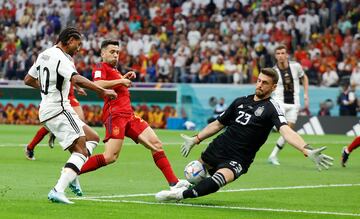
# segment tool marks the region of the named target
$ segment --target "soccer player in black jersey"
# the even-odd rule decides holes
[[[288,126],[285,118],[277,103],[270,97],[272,93],[276,88],[278,79],[278,75],[274,69],[270,68],[264,68],[259,75],[256,85],[256,89],[255,94],[235,99],[225,112],[220,115],[217,120],[209,124],[194,137],[183,135],[184,141],[181,150],[182,155],[186,157],[194,146],[203,140],[217,133],[226,127],[228,128],[213,140],[201,155],[200,162],[204,164],[211,176],[203,180],[192,188],[188,189],[183,188],[175,190],[165,190],[156,194],[155,198],[159,201],[181,200],[182,199],[199,197],[213,193],[217,191],[225,185],[235,180],[247,171],[254,159],[255,155],[259,149],[266,141],[273,126],[277,128],[286,141],[292,145],[315,163],[318,169],[324,168],[328,169],[332,164],[333,158],[321,153],[326,147],[322,147],[317,149],[313,149],[294,131]]]

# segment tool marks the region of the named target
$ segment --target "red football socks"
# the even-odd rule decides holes
[[[96,154],[98,155],[91,156],[85,163],[82,167],[80,172],[79,175],[88,172],[93,171],[99,168],[107,165],[103,154]]]
[[[153,156],[154,161],[158,168],[160,169],[167,180],[170,186],[175,185],[178,181],[178,179],[174,173],[172,168],[163,150],[158,152],[154,153]]]
[[[27,149],[30,150],[34,150],[34,149],[37,145],[49,132],[45,127],[41,127],[36,134],[30,143],[28,144]]]
[[[350,154],[354,149],[355,149],[360,146],[360,136],[359,136],[357,137],[353,140],[353,141],[347,148]]]

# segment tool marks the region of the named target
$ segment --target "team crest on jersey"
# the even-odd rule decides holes
[[[118,128],[117,126],[113,127],[113,131],[112,129],[113,135],[115,135],[115,136],[119,134],[120,130],[119,127]]]
[[[264,110],[264,106],[261,106],[257,108],[254,113],[256,117],[257,116],[261,116]]]

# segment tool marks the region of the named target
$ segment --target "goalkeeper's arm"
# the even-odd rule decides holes
[[[305,142],[302,137],[287,125],[282,125],[284,126],[281,126],[279,131],[280,133],[284,138],[287,142],[299,150],[307,157],[314,162],[318,169],[320,170],[323,168],[328,169],[332,164],[333,158],[324,154],[320,153],[327,148],[323,147],[315,149],[311,148],[310,145]]]
[[[225,125],[221,124],[217,119],[209,124],[196,135],[196,142],[194,143],[198,144],[202,141],[212,136],[217,133],[225,127],[223,126]]]
[[[308,145],[301,136],[292,129],[287,125],[282,125],[279,130],[280,133],[284,138],[287,142],[300,151],[306,156],[308,155],[308,150],[304,147],[307,145]]]
[[[182,139],[183,137],[184,142],[181,147],[181,154],[185,157],[187,157],[191,150],[195,145],[200,143],[203,140],[215,134],[221,130],[223,129],[224,125],[223,125],[217,120],[216,120],[208,125],[196,135],[192,137],[182,134],[181,135]]]

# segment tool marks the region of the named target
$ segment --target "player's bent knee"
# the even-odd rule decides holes
[[[90,137],[92,138],[89,138],[89,141],[93,141],[100,142],[100,139],[98,135],[97,134],[93,136]]]
[[[152,142],[152,144],[157,151],[159,151],[163,150],[163,147],[161,146],[163,146],[161,141],[159,140],[155,140],[157,141]]]
[[[99,142],[100,140],[98,133],[90,127],[86,125],[86,126],[83,127],[84,131],[86,135],[86,141],[94,141]]]
[[[226,168],[221,168],[223,169],[219,169],[217,172],[221,173],[224,176],[226,183],[229,183],[235,180],[235,176],[233,170]]]
[[[113,154],[104,154],[104,157],[107,164],[109,164],[113,163],[118,159],[119,155],[119,153],[115,153]]]

